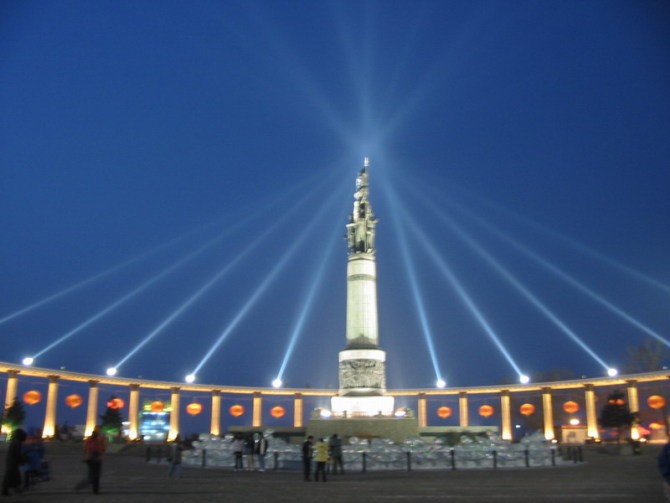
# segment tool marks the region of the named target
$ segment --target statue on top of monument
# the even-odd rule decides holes
[[[349,253],[362,253],[375,254],[375,249],[374,241],[375,235],[375,226],[377,222],[372,211],[370,203],[368,199],[368,176],[367,169],[370,160],[366,157],[364,161],[364,166],[360,171],[356,179],[356,191],[354,194],[354,201],[353,210],[347,225],[347,238]]]

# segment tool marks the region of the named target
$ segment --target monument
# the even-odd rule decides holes
[[[354,436],[363,438],[382,437],[399,442],[418,434],[418,423],[409,409],[395,410],[394,397],[386,395],[386,354],[379,346],[377,299],[375,229],[377,221],[373,213],[369,198],[369,159],[365,158],[363,167],[356,178],[353,209],[346,227],[346,236],[348,248],[347,282],[346,346],[339,354],[339,388],[337,396],[332,397],[330,410],[318,408],[307,426],[307,433],[321,438],[336,433],[345,438]]]

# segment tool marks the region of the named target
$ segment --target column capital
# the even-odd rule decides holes
[[[60,378],[60,376],[58,375],[50,375],[48,376],[49,382],[57,382]]]
[[[212,389],[211,392],[213,396],[220,396],[221,394],[221,390],[217,389]]]
[[[461,391],[460,393],[459,391],[459,397],[465,397],[469,394],[465,391]]]
[[[172,387],[170,388],[171,392],[172,393],[179,393],[181,389],[181,387]]]
[[[98,380],[89,380],[88,382],[91,388],[94,388],[98,386],[99,382]]]
[[[129,385],[129,386],[131,390],[137,390],[139,389],[141,385],[136,383],[133,383]]]
[[[541,389],[542,393],[546,393],[544,394],[550,393],[554,390],[553,389],[552,387],[542,387]]]
[[[10,378],[16,378],[21,371],[20,370],[12,369],[11,370],[7,370],[7,373]]]

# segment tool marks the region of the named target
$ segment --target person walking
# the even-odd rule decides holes
[[[246,460],[246,471],[254,471],[255,467],[254,460],[254,448],[255,450],[254,442],[254,438],[253,434],[249,433],[246,437],[244,441],[244,452]]]
[[[322,480],[324,482],[326,482],[326,465],[329,459],[329,447],[323,438],[320,438],[315,447],[315,456],[316,466],[315,477],[315,481],[319,481],[319,474],[321,474]]]
[[[239,471],[243,469],[243,460],[244,440],[241,433],[237,433],[234,438],[232,442],[232,446],[233,450],[235,463],[234,468],[235,471]]]
[[[45,449],[40,432],[29,437],[23,446],[24,480],[24,489],[28,489],[31,485],[35,485],[45,475],[43,471],[45,463],[44,459]]]
[[[76,486],[76,490],[82,489],[88,485],[91,485],[94,494],[99,494],[100,490],[100,484],[102,464],[102,459],[106,449],[106,442],[98,427],[96,426],[89,437],[84,440],[84,461],[87,465],[87,478],[83,480]]]
[[[26,433],[22,428],[17,428],[12,431],[9,444],[7,451],[4,476],[2,484],[2,495],[6,496],[10,494],[9,490],[13,489],[20,493],[21,489],[21,475],[20,468],[23,463],[23,444],[27,437]]]
[[[179,436],[177,436],[171,446],[170,459],[170,466],[168,474],[168,477],[177,479],[181,478],[182,468],[182,457],[183,445],[181,441]]]
[[[262,433],[257,435],[258,437],[255,442],[255,453],[258,459],[259,471],[265,471],[265,457],[267,453],[268,446],[268,442]]]
[[[313,453],[313,436],[309,435],[302,445],[302,457],[304,472],[304,481],[311,481],[311,465]]]
[[[333,434],[329,442],[330,458],[331,456],[332,464],[333,474],[337,476],[339,468],[339,474],[344,475],[342,452],[342,447],[341,440],[337,434]]]

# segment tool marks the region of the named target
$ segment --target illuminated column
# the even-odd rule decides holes
[[[253,392],[253,400],[252,423],[252,427],[261,427],[262,423],[262,397],[260,392]]]
[[[627,381],[628,385],[627,393],[628,395],[629,409],[632,414],[634,414],[634,420],[631,427],[631,440],[638,440],[640,436],[638,425],[639,425],[639,402],[637,385],[637,381],[631,380]]]
[[[303,427],[303,398],[301,393],[296,393],[294,396],[294,427],[299,428]]]
[[[544,421],[544,433],[545,439],[549,440],[553,440],[555,436],[553,421],[553,414],[552,399],[551,388],[547,387],[542,388],[543,415]]]
[[[135,440],[139,438],[139,384],[130,384],[129,412],[128,410],[129,418],[129,431],[128,435],[130,440]]]
[[[469,419],[468,398],[466,392],[459,392],[459,423],[460,427],[464,428],[469,426]]]
[[[87,415],[84,436],[88,438],[97,424],[97,418],[98,398],[99,390],[97,381],[91,380],[90,382],[87,411]]]
[[[179,434],[179,427],[180,405],[180,387],[172,387],[171,390],[171,406],[170,423],[167,441],[172,441],[176,439]]]
[[[427,408],[426,397],[425,393],[419,393],[418,398],[418,408],[417,406],[418,412],[418,427],[423,428],[427,426]]]
[[[18,383],[18,375],[19,371],[15,370],[10,370],[6,373],[8,373],[7,387],[6,389],[5,404],[4,410],[5,410],[12,405],[17,395]],[[2,425],[2,433],[6,434],[10,432],[10,428],[9,425]]]
[[[501,436],[503,440],[512,440],[511,412],[511,404],[509,392],[508,390],[503,390],[500,397],[501,403]]]
[[[57,405],[58,383],[59,376],[51,375],[49,379],[47,399],[45,419],[42,435],[45,438],[51,438],[55,436],[56,430],[56,411]]]
[[[592,384],[587,384],[585,387],[585,404],[586,408],[587,430],[587,435],[595,439],[599,439],[599,434],[597,422],[595,399],[595,395]]]
[[[221,394],[220,390],[212,390],[212,405],[211,420],[210,435],[220,436],[220,428],[221,406]]]

